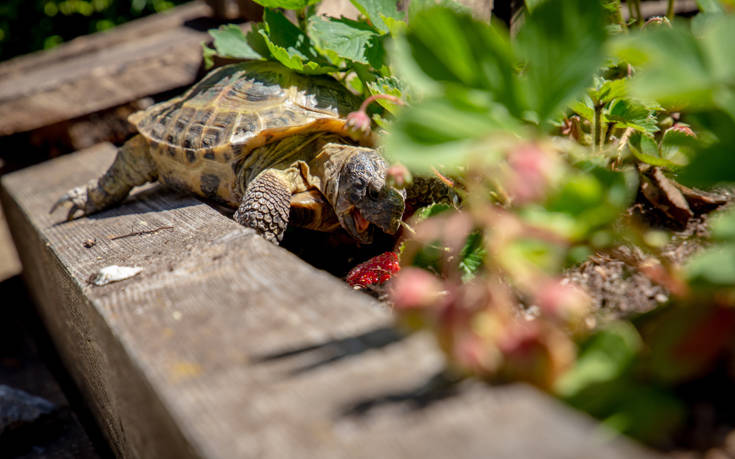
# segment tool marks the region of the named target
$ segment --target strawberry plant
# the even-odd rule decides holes
[[[362,97],[380,103],[369,112],[385,155],[396,164],[391,175],[399,184],[413,176],[436,175],[455,189],[462,205],[437,204],[418,211],[407,224],[410,230],[400,245],[400,270],[388,287],[399,323],[410,329],[430,330],[447,356],[449,372],[491,380],[524,380],[601,419],[607,426],[659,446],[674,446],[673,434],[692,422],[692,411],[681,391],[714,375],[731,385],[735,356],[735,212],[727,206],[735,171],[731,158],[735,135],[735,17],[731,0],[699,0],[700,13],[687,22],[673,17],[675,1],[668,1],[667,17],[645,21],[638,1],[627,1],[631,19],[625,21],[620,0],[528,0],[522,25],[513,37],[502,24],[481,22],[453,2],[413,1],[406,12],[389,0],[354,0],[360,19],[317,17],[312,0],[257,0],[266,7],[263,21],[246,34],[232,25],[213,31],[214,48],[205,48],[205,56],[276,60],[300,73],[332,75]],[[572,274],[602,256],[618,261],[661,292],[647,307],[610,313],[595,303],[595,291]],[[351,282],[380,283],[398,270],[391,255],[357,268],[350,276]],[[712,212],[709,239],[700,243],[688,229]],[[365,131],[369,122],[364,107],[351,118]],[[290,19],[276,8],[296,10]]]

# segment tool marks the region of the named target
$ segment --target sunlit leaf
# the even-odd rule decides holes
[[[267,8],[280,8],[296,10],[304,8],[310,5],[318,3],[321,0],[253,0],[257,3]]]
[[[688,260],[685,267],[687,278],[696,283],[703,283],[711,285],[726,286],[735,286],[735,244],[730,243],[726,244],[719,244],[701,251]]]
[[[212,63],[212,57],[216,55],[229,58],[250,59],[262,59],[268,56],[268,51],[257,47],[251,46],[252,40],[249,40],[250,34],[247,37],[240,28],[234,24],[222,25],[219,29],[213,29],[209,30],[209,34],[213,37],[213,49],[203,45],[203,52],[207,67],[211,67]]]
[[[402,81],[394,77],[378,77],[375,79],[368,81],[367,86],[370,93],[375,95],[380,94],[385,94],[395,96],[402,100],[405,90]],[[400,106],[386,99],[377,99],[377,102],[387,110],[392,113],[394,113],[401,108]]]
[[[420,73],[415,79],[419,81],[419,85],[423,85],[422,79],[428,79],[443,84],[456,84],[467,87],[486,90],[512,113],[520,118],[522,113],[520,88],[514,67],[514,59],[507,32],[475,20],[469,14],[458,14],[454,10],[442,7],[435,7],[421,11],[413,18],[403,42],[400,58],[410,60],[411,73],[402,75],[409,86],[414,84],[413,76]],[[409,67],[393,59],[401,68]]]
[[[337,71],[326,59],[319,55],[307,36],[281,13],[270,9],[266,9],[264,15],[265,28],[259,32],[263,37],[267,46],[273,57],[287,67],[296,71],[309,74],[319,74]]]
[[[307,32],[315,47],[323,53],[331,57],[334,62],[343,59],[370,65],[374,68],[379,69],[383,66],[385,55],[382,37],[367,24],[344,18],[339,19],[316,16],[311,16],[308,21]]]
[[[730,209],[716,214],[710,221],[710,232],[713,239],[722,241],[735,242],[735,209]]]
[[[430,172],[432,167],[442,167],[455,168],[460,167],[471,158],[478,160],[491,157],[495,152],[483,142],[492,134],[518,130],[518,124],[501,105],[491,103],[487,106],[469,106],[462,100],[437,97],[423,101],[407,107],[401,111],[392,126],[392,130],[384,139],[386,155],[393,160],[401,162],[412,170],[419,172]]]
[[[527,18],[517,37],[517,50],[526,62],[525,74],[526,78],[525,92],[527,96],[529,108],[536,112],[540,121],[544,121],[554,116],[563,109],[566,103],[575,98],[592,82],[592,77],[602,63],[603,55],[603,44],[606,38],[603,8],[598,1],[580,0],[547,0],[537,7]]]
[[[613,102],[605,114],[608,120],[617,122],[618,126],[623,127],[631,127],[639,131],[649,133],[653,133],[658,131],[656,119],[652,117],[652,112],[644,106],[626,98],[627,99],[618,99]]]
[[[366,17],[367,17],[376,29],[383,33],[387,33],[391,30],[383,18],[391,18],[395,20],[401,20],[405,17],[397,8],[398,2],[394,0],[350,0],[355,7]]]
[[[697,0],[697,4],[701,12],[708,13],[723,13],[724,9],[718,0]]]

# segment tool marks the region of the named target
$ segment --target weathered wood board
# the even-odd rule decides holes
[[[0,64],[0,136],[28,130],[98,111],[147,96],[190,84],[195,81],[201,64],[201,42],[210,40],[206,29],[217,24],[206,19],[212,10],[202,2],[193,2],[156,15],[130,22],[109,31],[81,37],[50,50],[19,57]]]
[[[4,176],[0,196],[25,269],[25,276],[52,337],[119,457],[288,458],[292,457],[351,458],[597,457],[651,457],[651,453],[622,439],[610,440],[591,422],[524,384],[490,388],[479,383],[465,383],[449,394],[421,390],[444,363],[427,335],[402,337],[391,328],[391,311],[371,298],[355,291],[328,274],[316,270],[286,251],[267,242],[199,201],[154,187],[135,193],[124,205],[92,217],[58,224],[62,216],[47,214],[52,201],[65,190],[99,175],[112,160],[113,147],[103,145]],[[86,280],[101,267],[113,264],[144,267],[144,271],[134,278],[101,287],[89,285]],[[172,226],[152,234],[110,240],[109,236]],[[90,249],[82,245],[89,238],[97,241]]]

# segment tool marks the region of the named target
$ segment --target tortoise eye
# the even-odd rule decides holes
[[[378,199],[380,193],[378,189],[372,186],[369,186],[367,192],[368,198],[374,201]]]

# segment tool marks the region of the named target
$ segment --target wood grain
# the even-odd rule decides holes
[[[2,201],[24,265],[26,277],[51,334],[119,457],[283,458],[288,457],[422,458],[519,457],[650,457],[650,453],[626,441],[605,439],[593,424],[531,388],[519,384],[494,388],[468,382],[449,392],[426,391],[426,385],[444,364],[427,335],[401,336],[391,328],[391,312],[372,298],[354,291],[335,278],[308,265],[198,201],[154,187],[136,193],[124,205],[92,217],[59,224],[60,215],[47,215],[51,203],[65,190],[100,174],[112,160],[113,147],[103,145],[2,177]],[[100,268],[112,264],[144,267],[143,273],[131,279],[99,288],[85,281]],[[175,229],[110,241],[110,236],[171,225]],[[83,241],[93,238],[98,242],[91,248],[84,248]]]
[[[205,17],[211,13],[209,7],[199,2],[194,2],[154,16],[133,21],[110,31],[82,37],[51,50],[20,57],[0,64],[0,136],[36,128],[87,114],[135,100],[141,97],[162,92],[193,83],[197,77],[201,62],[201,42],[210,40],[206,29],[217,25]]]

